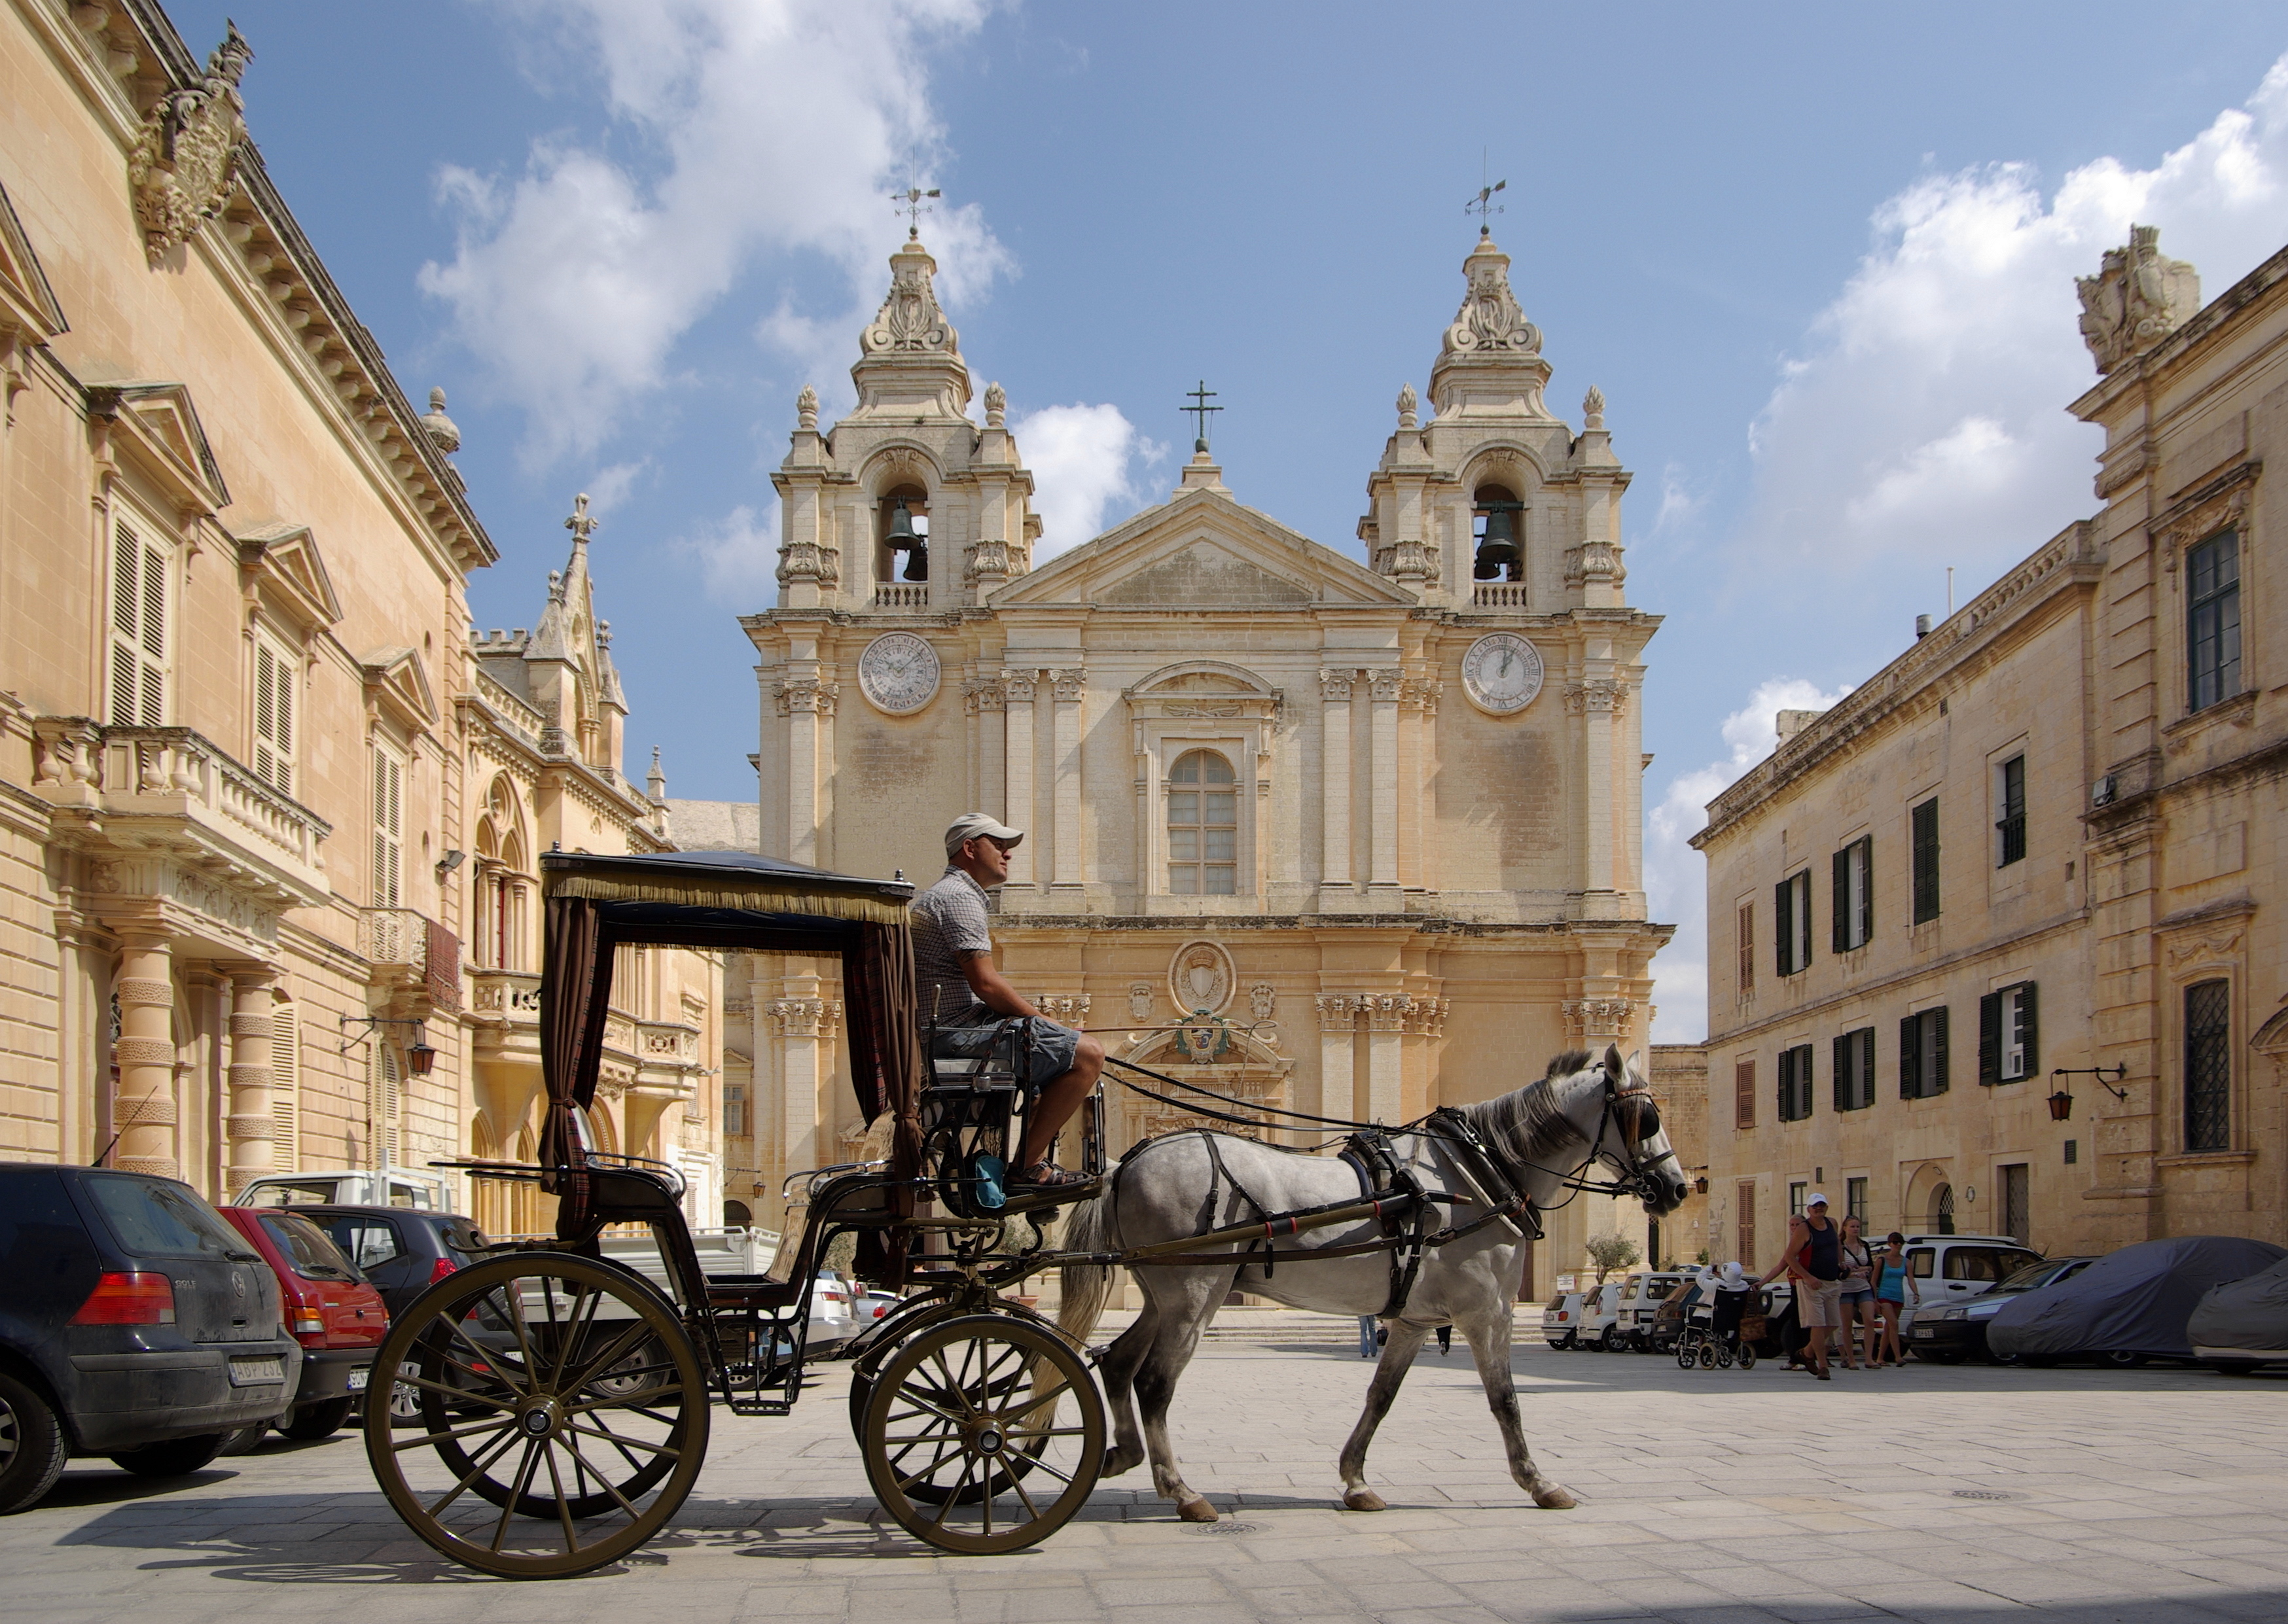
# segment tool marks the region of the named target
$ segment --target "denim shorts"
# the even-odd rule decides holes
[[[932,1044],[933,1057],[951,1059],[987,1056],[1005,1027],[1026,1024],[1029,1029],[1018,1075],[1029,1097],[1037,1096],[1044,1087],[1073,1068],[1080,1033],[1042,1018],[1026,1022],[997,1017],[980,1008],[978,1019],[971,1023],[941,1025],[936,1029]],[[1005,1042],[988,1063],[1006,1060],[1009,1051]]]
[[[1874,1294],[1871,1288],[1862,1287],[1854,1289],[1847,1289],[1840,1294],[1839,1301],[1843,1305],[1851,1306],[1869,1303],[1873,1300]]]

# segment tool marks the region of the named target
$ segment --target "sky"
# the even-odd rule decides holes
[[[1477,226],[1461,207],[1486,179],[1507,181],[1492,227],[1555,372],[1548,400],[1570,420],[1593,383],[1633,484],[1623,511],[1630,601],[1667,619],[1647,654],[1647,879],[1654,917],[1680,926],[1656,964],[1659,1041],[1691,1041],[1705,1031],[1704,870],[1687,844],[1710,796],[1770,751],[1776,710],[1828,705],[1904,649],[1916,614],[1966,599],[2095,503],[2089,480],[2100,436],[2063,409],[2093,382],[2071,281],[2141,222],[2216,296],[2288,241],[2288,19],[2276,4],[2071,4],[1903,8],[1162,4],[1132,8],[941,0],[401,0],[385,7],[174,0],[171,15],[202,54],[234,16],[257,53],[243,82],[250,127],[288,202],[414,399],[441,384],[465,439],[457,460],[502,558],[470,590],[479,627],[533,624],[577,492],[602,515],[592,565],[631,703],[626,767],[640,780],[659,746],[672,796],[749,799],[758,725],[751,651],[735,617],[771,605],[778,504],[769,484],[806,382],[834,417],[904,225],[887,198],[913,180],[945,194],[921,226],[976,384],[1003,383],[1052,556],[1168,494],[1188,436],[1181,394],[1202,376],[1219,392],[1216,455],[1237,498],[1348,554],[1401,383],[1425,386]]]

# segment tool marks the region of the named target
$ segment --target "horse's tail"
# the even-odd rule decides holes
[[[1116,1278],[1113,1266],[1070,1262],[1061,1269],[1060,1328],[1077,1345],[1084,1345],[1100,1320]],[[1094,1252],[1105,1250],[1110,1219],[1111,1184],[1108,1169],[1104,1193],[1067,1209],[1061,1246],[1067,1251]]]

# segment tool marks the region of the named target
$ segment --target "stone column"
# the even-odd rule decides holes
[[[1394,1125],[1408,1120],[1403,1107],[1402,1066],[1406,1020],[1413,1003],[1405,994],[1378,994],[1363,1000],[1369,1025],[1369,1080],[1366,1121]]]
[[[1348,893],[1352,888],[1351,764],[1352,693],[1356,672],[1347,669],[1327,669],[1321,671],[1322,703],[1321,776],[1323,795],[1321,884],[1323,892]],[[1331,897],[1329,906],[1344,899]]]
[[[1006,760],[1006,822],[1029,836],[1011,854],[1009,876],[1003,889],[1020,897],[1030,897],[1036,891],[1034,856],[1039,844],[1034,831],[1035,813],[1036,695],[1037,673],[1034,670],[1012,669],[1005,672]]]
[[[1320,1022],[1321,1047],[1319,1099],[1315,1113],[1330,1117],[1348,1118],[1355,1113],[1355,1036],[1359,1000],[1345,994],[1320,994],[1313,1000]]]
[[[1077,895],[1084,887],[1081,828],[1083,706],[1085,689],[1085,671],[1076,669],[1053,672],[1054,700],[1053,733],[1053,890]]]
[[[780,1031],[780,1136],[783,1156],[778,1172],[781,1178],[820,1166],[819,1082],[822,1074],[821,1027],[824,1012],[823,1001],[814,997],[782,998],[772,1004],[770,1012]]]
[[[123,938],[115,990],[120,1010],[120,1034],[112,1046],[118,1073],[112,1118],[118,1142],[107,1165],[123,1170],[172,1177],[179,1176],[177,1145],[176,1049],[172,1031],[173,988],[171,944],[163,937],[135,935]]]
[[[819,679],[814,662],[804,662],[801,670],[792,669],[780,679],[776,693],[778,712],[788,719],[787,784],[788,853],[791,861],[814,866],[821,865],[821,751],[827,721],[833,716],[838,685]]]
[[[276,1130],[272,1098],[274,969],[266,966],[233,973],[228,1075],[230,1106],[227,1125],[230,1145],[228,1183],[230,1193],[235,1198],[255,1179],[274,1169],[274,1148]]]
[[[1584,918],[1609,917],[1615,888],[1617,846],[1615,836],[1615,726],[1622,688],[1608,676],[1595,675],[1568,687],[1568,709],[1583,718],[1583,790],[1580,801],[1583,903]]]
[[[1373,906],[1382,911],[1397,913],[1403,909],[1398,867],[1398,811],[1401,777],[1398,758],[1398,716],[1403,686],[1402,672],[1394,669],[1371,671],[1370,759],[1370,861],[1369,883]]]
[[[969,685],[965,696],[967,709],[973,719],[972,744],[971,805],[1008,821],[1010,817],[1003,800],[1006,785],[1001,764],[1005,758],[1005,689],[999,677],[976,678]]]

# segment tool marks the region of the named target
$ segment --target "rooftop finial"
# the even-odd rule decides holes
[[[1210,450],[1208,415],[1222,411],[1222,407],[1207,405],[1207,401],[1217,397],[1218,392],[1206,391],[1203,378],[1194,391],[1187,392],[1195,404],[1181,409],[1188,415],[1195,415],[1196,422],[1196,454],[1204,455]]]
[[[1583,402],[1585,430],[1596,431],[1604,429],[1605,398],[1601,389],[1593,384],[1588,390]]]
[[[926,200],[936,200],[941,196],[938,188],[921,189],[914,177],[914,169],[910,162],[910,185],[904,191],[893,194],[894,205],[897,211],[907,213],[910,220],[910,241],[918,241],[918,218],[921,214],[934,211],[928,205]]]
[[[1400,427],[1405,431],[1418,428],[1418,399],[1414,386],[1410,382],[1403,384],[1397,397],[1396,403]]]
[[[985,392],[983,400],[988,427],[998,429],[1005,426],[1006,396],[1003,387],[997,381],[989,383]]]
[[[429,396],[429,411],[420,419],[421,426],[433,445],[449,456],[457,451],[462,440],[457,425],[446,414],[447,392],[441,386],[432,388]]]
[[[584,545],[589,540],[593,531],[600,527],[600,522],[589,514],[590,497],[584,492],[576,495],[573,514],[565,520],[565,527],[574,534],[576,546]]]
[[[1465,214],[1474,213],[1481,218],[1481,239],[1490,238],[1490,218],[1491,214],[1505,211],[1504,206],[1492,202],[1495,195],[1506,188],[1506,179],[1483,184],[1483,176],[1488,172],[1484,149],[1482,149],[1482,186],[1476,195],[1465,205]]]
[[[819,408],[819,399],[814,387],[806,383],[798,395],[797,405],[799,428],[806,432],[816,432]]]

